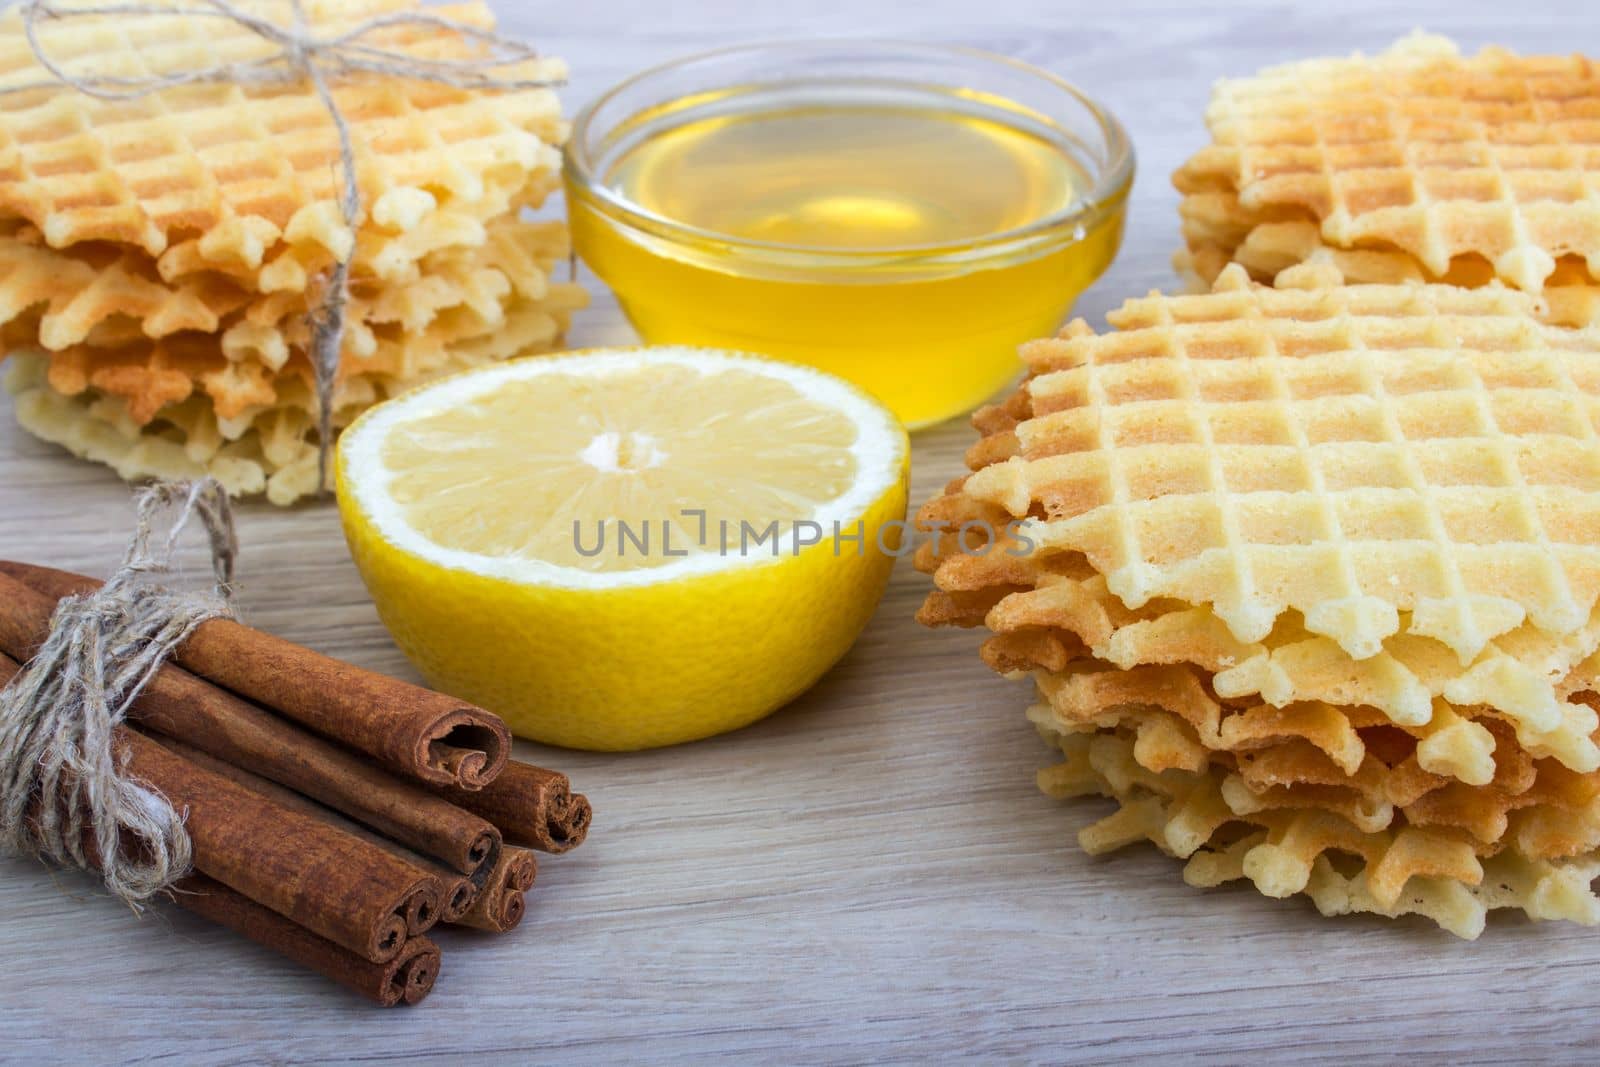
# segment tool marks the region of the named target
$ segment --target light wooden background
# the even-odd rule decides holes
[[[381,1013],[233,936],[166,909],[138,921],[75,874],[52,875],[30,861],[0,860],[0,1058],[9,1060],[230,1062],[407,1059],[618,1063],[637,1060],[925,1061],[954,1052],[1007,1060],[1382,1058],[1407,1053],[1472,1060],[1592,1060],[1600,1030],[1600,932],[1500,918],[1478,944],[1462,943],[1420,921],[1322,920],[1307,903],[1266,901],[1245,889],[1198,892],[1181,883],[1178,864],[1146,848],[1095,860],[1075,848],[1074,831],[1104,810],[1095,802],[1060,805],[1036,793],[1032,773],[1049,755],[1022,717],[1026,691],[991,675],[977,660],[975,634],[923,632],[910,621],[925,582],[903,563],[880,613],[854,652],[810,695],[764,723],[712,742],[635,756],[592,756],[523,746],[522,755],[565,769],[596,804],[596,832],[584,850],[545,862],[527,923],[501,940],[446,934],[444,976],[420,1009]],[[725,42],[819,35],[899,37],[985,46],[1050,68],[1102,96],[1129,125],[1141,158],[1126,252],[1079,309],[1096,321],[1122,298],[1167,284],[1178,224],[1166,176],[1202,139],[1201,114],[1210,80],[1298,56],[1380,47],[1419,23],[1475,46],[1496,40],[1526,50],[1595,49],[1600,20],[1588,0],[1559,5],[1478,0],[1201,6],[1177,0],[789,0],[498,2],[508,25],[573,64],[570,107],[641,67]],[[283,512],[256,505],[243,510],[243,605],[253,623],[381,671],[409,670],[374,617],[327,505]],[[129,518],[127,491],[108,474],[27,438],[0,412],[0,553],[102,573],[116,560]],[[970,431],[954,424],[916,438],[916,495],[924,497],[956,472]],[[610,299],[600,292],[571,339],[584,345],[630,338]]]

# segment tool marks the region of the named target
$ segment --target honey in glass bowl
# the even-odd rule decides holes
[[[613,89],[578,117],[565,161],[569,212],[576,247],[647,341],[758,351],[831,371],[873,392],[912,428],[969,411],[1007,383],[1017,372],[1017,345],[1055,331],[1078,295],[1104,271],[1117,250],[1133,168],[1131,149],[1117,120],[1065,82],[1014,61],[968,50],[915,45],[822,43],[735,48],[659,68]]]

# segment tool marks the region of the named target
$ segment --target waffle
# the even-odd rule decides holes
[[[1280,708],[1299,703],[1360,707],[1402,727],[1425,727],[1435,721],[1441,701],[1498,713],[1516,728],[1520,743],[1540,756],[1552,756],[1579,772],[1600,769],[1600,750],[1590,738],[1600,721],[1585,699],[1600,686],[1600,613],[1577,633],[1554,638],[1526,623],[1494,638],[1468,665],[1438,639],[1407,634],[1389,635],[1376,655],[1353,661],[1331,638],[1307,632],[1299,618],[1282,619],[1262,642],[1240,642],[1210,609],[1160,599],[1131,610],[1109,591],[1103,576],[1076,574],[1070,558],[1064,575],[1041,559],[1009,560],[1003,550],[980,555],[922,553],[918,565],[934,571],[938,585],[917,616],[925,625],[986,625],[994,634],[983,646],[984,659],[998,671],[1062,670],[1079,659],[1094,658],[1122,668],[1172,664],[1198,668],[1216,698]]]
[[[1238,244],[1212,244],[1200,241],[1174,255],[1174,267],[1190,284],[1190,292],[1202,292],[1210,288],[1228,263],[1239,263],[1256,281],[1288,288],[1305,288],[1320,285],[1429,283],[1478,288],[1496,280],[1492,268],[1482,259],[1464,258],[1454,261],[1446,277],[1433,277],[1419,262],[1401,251],[1378,248],[1342,249],[1326,244],[1313,221],[1285,221],[1254,225]],[[1585,262],[1575,257],[1564,257],[1546,283],[1545,295],[1550,305],[1549,319],[1554,324],[1580,327],[1595,321],[1600,307],[1600,284],[1589,274]]]
[[[417,279],[422,258],[441,250],[472,247],[484,241],[485,227],[498,218],[541,206],[559,185],[560,156],[554,142],[543,147],[530,171],[514,170],[489,182],[468,201],[445,190],[393,189],[377,200],[355,236],[350,258],[352,278],[396,285]],[[221,258],[191,239],[172,246],[154,261],[158,272],[171,284],[193,275],[208,272],[223,274],[242,286],[261,293],[300,292],[335,263],[335,253],[344,247],[302,237],[298,243],[283,243],[266,249],[259,257]],[[338,221],[322,218],[332,209],[323,203],[303,226],[310,232],[322,227],[333,233]],[[565,137],[565,127],[558,124],[541,130],[541,137]]]
[[[19,421],[37,435],[113,467],[125,477],[216,475],[230,490],[288,503],[317,488],[316,406],[310,362],[311,319],[324,305],[330,268],[343,259],[351,266],[333,425],[416,382],[494,359],[555,347],[583,293],[550,277],[569,250],[565,225],[520,221],[559,185],[559,149],[567,131],[552,90],[480,91],[376,74],[336,78],[331,93],[348,125],[363,209],[352,227],[338,207],[344,184],[336,125],[313,85],[177,85],[134,100],[108,101],[58,85],[0,96],[0,340],[23,363],[11,378]],[[84,15],[39,23],[40,48],[69,73],[137,79],[271,57],[277,46],[228,20],[188,13],[169,16]],[[371,20],[422,11],[488,29],[494,22],[482,2],[424,9],[414,0],[323,0],[303,5],[309,31],[335,37]],[[426,60],[475,60],[483,46],[449,30],[391,22],[362,35],[362,42]],[[0,89],[48,80],[14,10],[0,15]],[[557,60],[531,60],[494,71],[506,79],[558,82],[565,70]],[[299,5],[259,0],[250,12],[289,26]]]
[[[1080,831],[1079,844],[1095,855],[1146,840],[1185,862],[1184,879],[1202,888],[1246,878],[1265,896],[1282,898],[1304,893],[1325,916],[1367,912],[1390,916],[1420,914],[1460,937],[1474,939],[1483,931],[1488,910],[1514,908],[1537,920],[1564,919],[1590,926],[1600,924],[1600,904],[1589,885],[1600,874],[1595,813],[1584,812],[1584,834],[1545,832],[1552,822],[1569,827],[1572,821],[1564,811],[1555,821],[1538,805],[1516,812],[1503,843],[1488,848],[1458,830],[1407,826],[1368,832],[1339,815],[1325,810],[1267,810],[1236,814],[1224,796],[1225,775],[1217,768],[1196,774],[1180,770],[1149,771],[1134,758],[1134,741],[1120,733],[1059,733],[1047,712],[1038,713],[1041,730],[1063,753],[1064,761],[1039,773],[1040,787],[1056,797],[1103,796],[1115,800],[1119,810]]]
[[[1287,611],[1299,612],[1307,630],[1330,638],[1356,660],[1377,654],[1385,638],[1400,633],[1435,638],[1469,663],[1496,637],[1527,622],[1557,638],[1585,626],[1600,594],[1600,546],[1594,539],[1600,474],[1593,420],[1600,398],[1600,333],[1550,327],[1539,318],[1537,301],[1512,291],[1412,285],[1281,291],[1250,286],[1242,271],[1228,271],[1213,294],[1131,300],[1112,318],[1119,331],[1101,336],[1076,322],[1058,339],[1026,346],[1028,417],[987,450],[1013,453],[969,475],[961,492],[1022,519],[1041,554],[1081,553],[1121,600],[1135,608],[1158,596],[1209,607],[1241,642],[1262,641]]]
[[[1495,47],[1466,58],[1444,38],[1418,34],[1375,57],[1309,60],[1268,69],[1250,78],[1219,81],[1206,114],[1213,141],[1176,172],[1189,251],[1183,261],[1206,280],[1240,249],[1257,226],[1288,222],[1311,224],[1329,248],[1383,253],[1380,259],[1364,258],[1345,276],[1387,282],[1398,259],[1412,262],[1428,280],[1449,280],[1463,270],[1488,274],[1535,293],[1576,262],[1589,279],[1600,278],[1600,201],[1593,195],[1600,166],[1600,72],[1584,57],[1521,57]],[[1380,267],[1386,273],[1365,276],[1364,269]]]
[[[1213,293],[1128,301],[1102,336],[1080,323],[1023,351],[1030,375],[1013,397],[974,416],[982,438],[967,454],[971,471],[918,511],[926,534],[915,561],[935,582],[918,616],[926,624],[987,627],[984,658],[1000,672],[1032,674],[1041,698],[1028,714],[1068,760],[1040,776],[1047,792],[1111,796],[1120,810],[1079,837],[1089,852],[1147,839],[1189,861],[1185,877],[1199,886],[1248,877],[1268,896],[1308,894],[1323,912],[1423,913],[1464,936],[1476,936],[1492,907],[1600,922],[1588,879],[1600,871],[1600,559],[1589,555],[1600,513],[1588,500],[1600,486],[1598,329],[1577,284],[1534,297],[1489,279],[1477,290],[1439,284],[1346,285],[1337,260],[1311,253],[1279,272],[1280,290],[1253,285],[1241,264],[1223,268]]]
[[[321,289],[310,281],[324,265],[298,261],[299,277],[265,292],[257,288],[261,280],[210,268],[166,279],[155,262],[143,253],[105,243],[86,244],[67,250],[50,249],[31,226],[15,224],[0,236],[0,328],[20,327],[41,348],[58,351],[84,344],[102,348],[161,338],[187,331],[216,332],[237,321],[257,330],[278,326],[289,318],[303,319]],[[437,275],[466,268],[517,262],[510,246],[524,240],[543,274],[567,253],[563,228],[556,224],[520,224],[509,210],[485,220],[436,214],[408,230],[392,233],[364,231],[352,264],[352,324],[401,321],[414,331],[426,324],[408,304],[449,283],[460,289],[463,280]],[[359,346],[360,336],[346,341]]]
[[[0,215],[27,220],[57,249],[85,242],[111,242],[140,249],[151,258],[182,248],[177,261],[259,267],[279,246],[343,254],[354,240],[337,210],[339,145],[336,131],[314,89],[195,83],[130,101],[111,101],[55,88],[0,96]],[[438,191],[458,203],[474,203],[494,191],[521,188],[529,171],[553,169],[552,149],[564,136],[555,94],[547,89],[487,94],[408,79],[367,78],[336,83],[331,91],[350,128],[364,204],[380,207]],[[42,22],[38,30],[43,49],[68,72],[139,78],[270,56],[277,47],[246,28],[218,18],[80,16]],[[308,28],[321,37],[334,35],[374,16],[420,9],[414,0],[322,0],[303,4]],[[476,45],[439,29],[394,26],[373,35],[369,42],[426,59],[471,59]],[[46,80],[14,8],[0,17],[0,89]],[[566,72],[558,60],[540,60],[502,71],[507,78],[560,80]],[[494,24],[483,3],[428,9],[481,27]],[[260,2],[251,9],[285,26],[293,23],[294,9],[288,2]]]
[[[49,386],[49,358],[40,354],[14,354],[7,380],[18,424],[38,438],[59,445],[78,456],[111,467],[122,479],[188,479],[209,473],[232,495],[265,494],[270,502],[284,507],[317,492],[318,450],[314,441],[315,402],[307,376],[277,382],[272,404],[251,408],[234,419],[222,419],[205,397],[193,396],[164,407],[145,424],[130,416],[126,399],[92,389],[67,397]],[[443,375],[515,356],[554,350],[565,330],[567,310],[549,305],[512,305],[495,325],[445,344],[426,371],[399,376],[376,372],[348,374],[336,392],[334,425],[341,428],[370,405]]]
[[[458,338],[501,320],[506,303],[542,304],[562,320],[584,300],[577,286],[550,283],[549,275],[567,252],[565,228],[555,223],[529,223],[508,216],[490,225],[483,244],[470,250],[451,249],[426,256],[422,273],[412,284],[355,288],[349,303],[340,375],[379,374],[405,379],[433,371],[444,359],[444,348]],[[221,420],[235,420],[251,409],[272,406],[281,377],[309,379],[308,295],[258,300],[221,324],[219,333],[184,331],[151,342],[140,327],[121,334],[103,329],[89,340],[51,353],[50,383],[58,392],[73,396],[91,388],[126,399],[129,417],[144,425],[164,408],[200,391],[210,397]],[[26,347],[32,324],[23,321],[19,344]]]
[[[1220,772],[1222,795],[1232,813],[1242,816],[1277,810],[1311,810],[1335,813],[1365,833],[1408,826],[1459,830],[1481,847],[1495,847],[1505,836],[1516,813],[1538,807],[1552,825],[1585,826],[1600,797],[1600,772],[1579,773],[1525,751],[1501,721],[1442,705],[1433,724],[1411,733],[1398,730],[1374,713],[1309,704],[1284,709],[1220,707],[1209,700],[1197,672],[1177,667],[1142,667],[1128,672],[1088,663],[1067,672],[1037,672],[1040,701],[1030,715],[1060,733],[1117,732],[1131,738],[1134,760],[1147,771]]]

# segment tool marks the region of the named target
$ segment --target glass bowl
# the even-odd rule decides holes
[[[564,174],[575,249],[607,285],[646,342],[751,350],[831,371],[874,393],[912,429],[972,410],[1017,374],[1019,343],[1055,332],[1079,294],[1103,273],[1119,247],[1135,158],[1125,130],[1109,112],[1074,86],[1044,71],[1004,57],[964,48],[885,42],[814,42],[737,47],[699,55],[647,71],[616,86],[578,114],[565,155]],[[679,131],[812,109],[860,107],[923,108],[984,129],[1001,128],[1060,153],[1073,179],[1058,208],[1016,225],[940,243],[891,243],[866,247],[772,240],[701,226],[630,198],[614,175],[654,139]],[[986,180],[976,173],[950,175],[951,188]],[[730,199],[761,194],[732,186]]]

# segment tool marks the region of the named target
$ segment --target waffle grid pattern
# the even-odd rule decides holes
[[[1210,295],[1129,302],[1113,335],[1072,337],[1034,349],[1033,358],[1073,365],[1030,380],[1035,417],[1016,428],[1024,455],[979,471],[966,482],[969,494],[1042,519],[1034,536],[1053,549],[1085,552],[1115,593],[1134,608],[1159,595],[1211,606],[1241,641],[1261,641],[1285,609],[1300,610],[1309,630],[1333,638],[1355,659],[1373,656],[1409,611],[1408,632],[1436,637],[1469,661],[1494,637],[1529,619],[1554,635],[1572,632],[1587,621],[1597,590],[1600,459],[1593,423],[1600,410],[1600,338],[1586,334],[1555,339],[1528,318],[1517,294],[1432,287],[1370,287],[1291,293],[1245,287]]]
[[[341,252],[352,238],[340,222],[315,208],[337,197],[338,136],[321,101],[304,87],[200,85],[172,89],[127,102],[102,101],[64,89],[0,95],[0,210],[33,221],[53,247],[100,239],[136,245],[152,256],[162,254],[174,237],[209,236],[223,259],[239,258],[246,243],[261,244],[257,221],[267,222],[273,239],[291,229],[297,215],[324,221],[317,241]],[[545,139],[554,144],[562,138],[555,97],[548,89],[488,94],[399,79],[366,79],[333,87],[334,96],[350,122],[364,194],[369,204],[394,187],[437,188],[470,200],[482,195],[484,175],[500,166],[533,170]],[[201,17],[129,19],[86,17],[44,27],[45,47],[69,69],[136,78],[202,68],[220,61],[259,59],[272,47],[242,27]],[[41,75],[14,9],[0,19],[0,88],[37,81]],[[409,0],[330,1],[309,6],[308,23],[321,33],[384,13],[417,9]],[[395,30],[383,43],[429,58],[465,58],[465,45],[444,35]],[[539,61],[506,76],[559,79],[565,71],[557,61]],[[439,10],[464,21],[484,21],[480,4]],[[259,5],[289,19],[288,4]]]
[[[1590,276],[1600,276],[1600,71],[1585,57],[1520,57],[1496,48],[1465,59],[1443,38],[1413,35],[1379,57],[1305,61],[1218,83],[1207,116],[1215,143],[1195,156],[1176,176],[1181,191],[1197,195],[1232,188],[1254,224],[1311,217],[1331,245],[1348,250],[1363,246],[1398,249],[1417,259],[1434,278],[1445,278],[1458,257],[1482,257],[1502,279],[1531,291],[1542,289],[1564,255],[1588,259]],[[1206,247],[1202,228],[1186,226],[1192,252]]]

